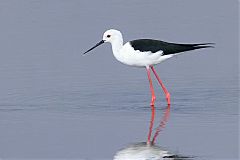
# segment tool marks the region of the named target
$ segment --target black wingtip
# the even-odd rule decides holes
[[[206,48],[215,48],[215,43],[199,43],[201,44],[196,44],[193,46],[195,49]]]

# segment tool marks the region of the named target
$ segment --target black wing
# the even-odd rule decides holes
[[[130,41],[131,46],[136,50],[138,50],[142,52],[150,51],[153,53],[157,52],[161,50],[163,51],[163,55],[167,55],[174,54],[187,51],[203,48],[205,48],[214,47],[209,44],[214,44],[212,43],[191,44],[182,44],[170,43],[158,40],[146,39],[140,39],[136,40]]]

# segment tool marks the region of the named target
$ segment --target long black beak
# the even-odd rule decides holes
[[[91,48],[82,54],[85,54],[97,47],[105,42],[106,41],[102,40],[101,41]]]

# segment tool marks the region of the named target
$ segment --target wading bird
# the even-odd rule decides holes
[[[150,73],[151,69],[155,76],[162,88],[165,94],[168,105],[170,105],[170,94],[162,82],[160,78],[156,72],[153,66],[182,52],[198,49],[205,48],[214,47],[210,43],[188,44],[183,44],[171,43],[158,40],[150,39],[139,39],[127,42],[128,43],[123,44],[123,39],[122,34],[119,30],[111,29],[106,31],[103,35],[103,39],[98,43],[94,46],[82,54],[87,53],[103,43],[107,42],[111,43],[112,47],[113,54],[116,59],[124,64],[131,66],[140,67],[145,67],[147,71],[147,75],[149,80],[150,88],[152,96],[151,101],[151,105],[154,106],[155,98],[154,90]]]

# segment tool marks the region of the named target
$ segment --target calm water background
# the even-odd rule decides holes
[[[147,77],[144,69],[133,68],[123,65],[116,61],[112,55],[110,45],[101,46],[89,55],[84,57],[80,54],[100,40],[104,31],[110,28],[115,28],[122,31],[125,41],[140,38],[150,38],[161,39],[166,41],[187,43],[204,42],[212,42],[216,43],[215,49],[207,49],[190,52],[171,59],[157,66],[157,70],[172,96],[172,101],[170,117],[165,129],[160,134],[157,140],[157,145],[175,153],[196,157],[196,159],[238,159],[239,114],[238,105],[239,96],[238,75],[238,9],[239,5],[237,1],[222,0],[182,1],[173,0],[167,1],[109,1],[73,0],[69,1],[59,0],[44,1],[40,0],[0,0],[0,7],[0,158],[21,158],[68,159],[72,158],[81,159],[112,159],[115,153],[129,144],[145,141],[147,137],[150,114],[150,94]],[[154,80],[157,97],[157,111],[156,124],[162,116],[166,102],[160,87]]]

